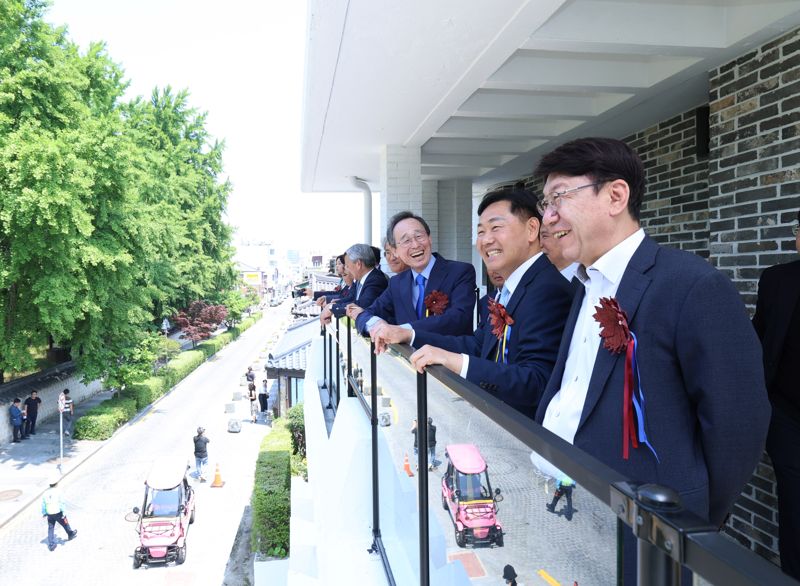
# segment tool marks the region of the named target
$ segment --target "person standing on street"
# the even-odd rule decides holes
[[[429,455],[428,469],[431,470],[438,465],[435,458],[436,446],[436,427],[433,423],[432,417],[428,417],[427,424],[427,440]]]
[[[571,521],[573,513],[572,494],[576,484],[574,480],[566,476],[562,476],[558,481],[552,502],[546,505],[546,509],[551,513],[555,513],[555,508],[561,497],[566,495],[566,500],[565,517],[567,521]]]
[[[248,383],[254,383],[256,377],[255,373],[252,368],[253,367],[248,367],[248,368],[245,374],[245,377]]]
[[[255,383],[251,382],[248,385],[248,397],[250,401],[250,409],[251,419],[254,424],[257,420],[257,414],[258,410],[256,400],[257,402],[257,393]]]
[[[516,581],[517,575],[514,568],[510,564],[506,564],[503,570],[503,578],[506,584],[513,586],[518,586]]]
[[[71,436],[73,426],[74,404],[73,400],[70,396],[70,392],[67,387],[62,393],[59,399],[60,410],[63,418],[63,423],[64,435]]]
[[[207,444],[211,441],[204,435],[205,429],[201,426],[197,428],[197,435],[193,438],[194,448],[194,452],[196,463],[196,477],[202,482],[206,482],[204,471],[208,463],[208,459]]]
[[[78,531],[72,529],[66,516],[65,509],[60,490],[58,489],[57,485],[60,479],[58,475],[54,475],[49,482],[50,487],[44,494],[42,500],[42,516],[47,518],[48,524],[48,547],[51,552],[56,548],[54,532],[55,523],[58,522],[64,529],[68,536],[68,540],[74,539],[77,535]]]
[[[23,423],[23,414],[21,408],[20,409],[21,402],[19,398],[14,398],[12,404],[9,409],[11,425],[12,425],[12,443],[19,443],[23,437],[23,433],[22,429]]]
[[[268,401],[269,397],[268,384],[268,380],[263,378],[262,382],[262,386],[259,390],[258,395],[260,410],[265,414],[268,410]]]
[[[42,401],[38,396],[37,390],[33,390],[28,398],[24,402],[24,411],[26,415],[24,434],[26,437],[30,435],[36,435],[35,429],[38,413],[38,408]]]

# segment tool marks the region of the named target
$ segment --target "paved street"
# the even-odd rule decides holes
[[[544,479],[534,468],[529,458],[530,450],[432,377],[428,377],[428,412],[437,427],[437,460],[444,462],[439,469],[429,473],[429,523],[438,522],[446,536],[448,556],[474,553],[479,561],[473,582],[478,584],[495,583],[505,564],[511,563],[526,584],[546,583],[543,573],[562,584],[606,584],[615,582],[615,518],[607,508],[577,486],[573,496],[575,512],[572,521],[546,511],[545,504],[551,501],[554,489],[552,480],[547,487]],[[441,479],[445,470],[444,453],[446,445],[452,443],[472,443],[477,445],[488,466],[492,488],[501,488],[503,498],[498,507],[498,517],[504,528],[504,547],[474,547],[460,548],[455,544],[454,528],[448,512],[442,508]],[[403,359],[382,354],[378,359],[378,383],[392,399],[392,426],[378,428],[386,435],[396,465],[402,469],[404,455],[408,454],[413,469],[414,465],[412,421],[416,414],[416,374]],[[369,381],[368,345],[360,340],[354,345],[354,361],[364,368],[364,380]],[[566,505],[563,497],[556,507],[557,511]],[[408,480],[416,486],[416,476]],[[346,336],[342,341],[346,349]]]
[[[77,468],[69,461],[65,462],[66,477],[61,483],[70,522],[80,535],[67,544],[62,528],[55,527],[60,543],[54,552],[49,552],[46,543],[47,523],[41,518],[38,499],[0,529],[0,565],[3,584],[125,585],[130,584],[221,585],[226,564],[245,507],[249,505],[255,460],[261,439],[270,430],[266,425],[249,423],[249,405],[237,400],[235,416],[244,420],[241,434],[228,434],[225,404],[231,402],[233,394],[243,391],[239,381],[250,364],[261,378],[264,359],[258,355],[288,318],[288,304],[266,310],[264,318],[190,375],[143,416],[123,428]],[[190,479],[196,489],[196,520],[187,536],[187,562],[181,566],[132,568],[132,555],[138,541],[134,523],[124,519],[134,506],[141,507],[144,491],[143,482],[155,458],[166,454],[186,458],[194,466],[192,438],[198,425],[205,426],[209,440],[210,481],[214,478],[214,467],[218,462],[225,486],[217,489]],[[4,466],[14,459],[20,469],[26,466],[23,450],[3,454]],[[73,447],[73,453],[92,451],[99,442],[78,442]],[[47,467],[56,467],[52,459]],[[26,443],[13,446],[24,448]]]

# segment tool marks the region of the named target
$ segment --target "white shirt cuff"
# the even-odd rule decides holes
[[[462,366],[459,374],[462,378],[466,379],[469,366],[469,355],[462,353]]]

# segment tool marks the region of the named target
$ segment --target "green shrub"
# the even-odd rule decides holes
[[[94,407],[76,421],[74,435],[75,439],[84,439],[101,440],[108,439],[118,427],[133,417],[137,411],[136,402],[134,398],[119,395]]]
[[[136,401],[137,410],[141,410],[165,394],[168,389],[166,381],[162,376],[154,376],[133,384],[129,388],[125,390],[124,394],[135,399]]]
[[[292,453],[300,456],[304,458],[306,454],[306,448],[304,420],[303,402],[290,408],[287,414],[287,425],[291,434],[292,448]]]
[[[256,465],[252,502],[253,522],[251,537],[252,550],[267,555],[280,556],[282,551],[288,554],[289,548],[290,498],[290,461],[291,435],[284,421],[278,420],[274,422],[272,431],[262,442]]]
[[[160,372],[166,381],[166,385],[169,389],[174,386],[204,362],[207,358],[203,350],[195,349],[186,351],[182,353],[167,364]]]

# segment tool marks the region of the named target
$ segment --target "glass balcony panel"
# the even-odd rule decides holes
[[[616,518],[604,503],[564,480],[561,497],[549,511],[560,480],[544,473],[532,463],[531,450],[480,411],[433,377],[427,376],[427,413],[436,429],[436,443],[429,471],[417,469],[418,456],[414,456],[414,420],[417,416],[416,373],[405,359],[390,353],[378,357],[378,379],[384,411],[390,413],[391,424],[380,427],[381,460],[380,503],[382,536],[394,571],[400,557],[411,572],[408,583],[419,583],[419,518],[417,506],[419,474],[427,475],[427,503],[430,547],[429,572],[432,584],[482,584],[502,577],[505,564],[512,564],[522,583],[616,584]],[[545,460],[538,463],[546,470]]]

